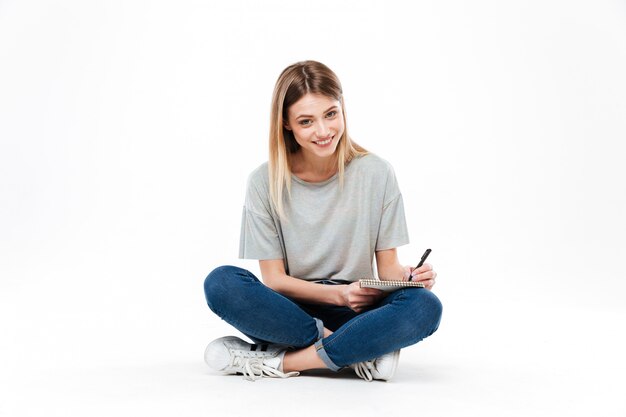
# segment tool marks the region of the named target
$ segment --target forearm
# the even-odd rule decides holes
[[[403,266],[398,263],[394,263],[378,267],[378,275],[381,280],[404,280],[404,274],[405,270]]]
[[[394,248],[378,251],[376,253],[376,259],[378,275],[381,280],[404,280],[405,268],[400,263],[397,256],[397,250]]]
[[[292,277],[285,274],[281,274],[272,277],[264,279],[264,283],[275,291],[285,296],[305,303],[318,304],[343,305],[343,300],[341,293],[343,285],[323,285]]]
[[[378,278],[390,281],[403,281],[405,269],[400,263],[396,249],[387,249],[376,252],[376,264],[378,271]]]

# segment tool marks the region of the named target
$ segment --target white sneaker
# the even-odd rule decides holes
[[[373,360],[356,363],[350,366],[360,378],[364,379],[370,383],[373,379],[389,381],[394,375],[399,361],[400,350],[396,350],[396,351],[383,355]]]
[[[299,372],[282,373],[282,364],[286,349],[275,345],[267,344],[250,344],[234,336],[226,336],[213,341],[206,347],[204,357],[206,363],[213,369],[228,374],[243,374],[244,378],[254,381],[263,377],[274,377],[285,378],[299,375]]]

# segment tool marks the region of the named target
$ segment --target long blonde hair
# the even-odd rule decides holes
[[[320,94],[339,101],[341,105],[345,130],[339,141],[335,155],[341,188],[343,187],[345,166],[355,157],[368,154],[368,151],[353,141],[348,134],[345,106],[340,82],[335,73],[322,63],[316,61],[308,60],[293,64],[282,71],[275,85],[272,100],[269,139],[269,159],[268,163],[269,175],[270,200],[281,219],[287,220],[283,202],[284,189],[287,188],[287,195],[291,198],[292,155],[299,150],[300,146],[295,139],[292,132],[284,127],[289,107],[309,93]]]

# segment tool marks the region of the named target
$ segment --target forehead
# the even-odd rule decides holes
[[[288,112],[290,116],[297,117],[302,114],[310,115],[322,113],[333,106],[340,106],[340,102],[333,98],[324,95],[312,93],[307,93],[290,107],[289,106]]]

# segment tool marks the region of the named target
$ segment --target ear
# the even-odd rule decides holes
[[[292,130],[288,122],[289,121],[283,121],[283,124],[284,128],[291,131]]]

